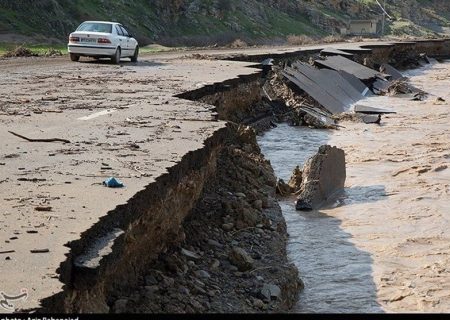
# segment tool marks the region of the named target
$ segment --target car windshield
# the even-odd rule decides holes
[[[82,31],[95,32],[108,33],[112,33],[112,25],[107,23],[92,23],[88,22],[90,23],[84,23],[79,26],[76,31]]]

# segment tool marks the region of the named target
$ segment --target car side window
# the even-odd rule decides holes
[[[129,37],[129,34],[126,29],[122,26],[119,27],[123,30],[122,31],[124,36]]]
[[[119,27],[121,26],[116,25],[115,27],[118,35],[124,36],[122,35],[124,35],[121,28]]]

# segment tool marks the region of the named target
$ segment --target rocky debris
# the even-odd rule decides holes
[[[288,183],[289,187],[293,190],[293,193],[296,193],[300,191],[302,180],[302,169],[301,171],[298,165],[293,171],[292,175]]]
[[[437,97],[433,103],[435,105],[441,105],[446,103],[446,100],[441,97]]]
[[[226,223],[222,225],[223,230],[228,231],[230,231],[234,229],[234,224],[232,223]]]
[[[363,114],[362,119],[365,124],[380,124],[381,122],[382,117],[381,114],[376,115],[372,115],[368,114],[370,115],[364,115]]]
[[[239,271],[247,271],[252,269],[254,264],[254,260],[248,254],[244,249],[237,247],[233,247],[229,255],[229,259],[231,263],[237,267]]]
[[[287,196],[292,194],[296,194],[300,191],[302,180],[302,172],[299,167],[298,165],[293,171],[292,175],[288,183],[285,183],[283,179],[279,179],[277,182],[276,189],[277,194],[281,196]]]
[[[402,78],[392,81],[387,89],[387,93],[391,96],[392,96],[400,94],[415,93],[410,85],[406,79]]]
[[[253,304],[254,307],[258,309],[263,310],[267,308],[267,307],[263,301],[259,299],[254,299]]]
[[[346,176],[345,154],[343,150],[336,147],[332,147],[328,145],[324,145],[319,148],[318,153],[309,159],[303,167],[303,178],[296,206],[296,209],[305,211],[319,208],[323,203],[331,198],[335,193],[344,188]]]
[[[197,254],[191,251],[187,250],[183,248],[181,249],[181,253],[189,259],[196,260],[200,259],[201,257]]]
[[[200,278],[207,279],[211,277],[209,273],[207,271],[203,270],[199,270],[195,272],[195,275]]]
[[[182,232],[186,235],[181,242],[160,255],[149,268],[138,291],[128,296],[127,311],[135,313],[197,313],[214,312],[223,313],[238,312],[242,313],[286,311],[296,303],[299,290],[301,286],[297,270],[287,259],[286,246],[287,236],[286,225],[279,206],[274,202],[276,181],[270,165],[259,152],[257,147],[250,144],[256,140],[251,137],[237,139],[231,136],[218,159],[216,175],[205,188],[201,199],[184,223]],[[264,298],[261,291],[265,284],[272,284],[278,287],[279,291],[274,287],[269,287],[269,299]],[[111,309],[116,310],[114,301]],[[250,131],[240,130],[245,134]],[[254,150],[249,153],[243,150]]]
[[[276,187],[276,193],[282,196],[286,196],[289,195],[293,193],[293,190],[289,184],[285,183],[286,182],[282,179],[278,179]]]
[[[267,96],[270,96],[273,112],[280,121],[286,121],[295,126],[306,126],[318,128],[325,128],[336,129],[337,127],[336,122],[330,116],[329,112],[322,106],[318,103],[310,96],[304,92],[302,93],[298,90],[293,90],[291,86],[289,86],[281,74],[281,70],[275,69],[264,85],[264,89]]]
[[[127,311],[126,306],[127,308],[128,300],[126,299],[119,299],[115,301],[113,309],[114,313],[126,313]]]
[[[272,300],[276,300],[280,298],[281,294],[281,289],[277,285],[271,284],[264,284],[260,292],[262,297],[264,297],[264,299],[269,301]]]

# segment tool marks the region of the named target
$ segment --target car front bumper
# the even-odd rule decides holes
[[[110,56],[114,55],[116,51],[116,47],[110,46],[85,45],[77,44],[68,44],[68,52],[71,53],[80,55],[85,56]]]

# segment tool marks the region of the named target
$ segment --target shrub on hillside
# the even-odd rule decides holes
[[[344,38],[340,35],[330,35],[321,39],[321,42],[326,43],[330,43],[343,42],[344,40]]]
[[[242,40],[241,39],[237,39],[233,41],[230,45],[231,48],[243,48],[248,47],[248,44]]]
[[[289,35],[288,37],[287,35],[287,40],[288,44],[293,45],[303,45],[314,44],[316,41],[312,38],[306,35]]]

